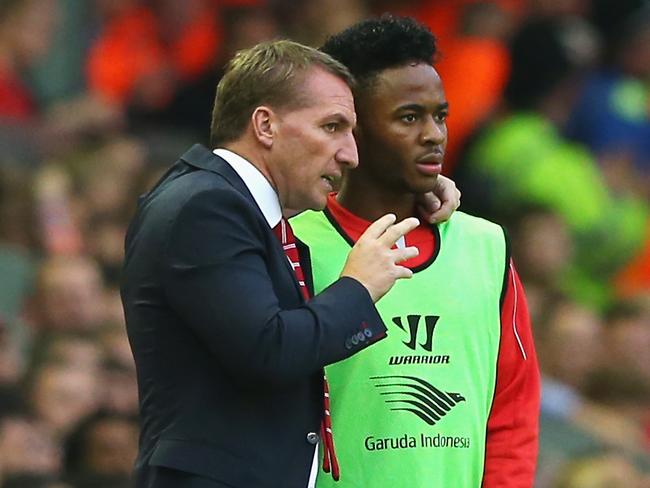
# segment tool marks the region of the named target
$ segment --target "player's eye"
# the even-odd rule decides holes
[[[437,113],[435,116],[434,115],[436,122],[445,122],[448,117],[449,113],[445,111]]]

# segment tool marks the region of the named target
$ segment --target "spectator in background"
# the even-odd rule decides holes
[[[542,400],[541,404],[542,428],[553,429],[577,429],[589,438],[593,448],[611,445],[628,452],[641,453],[645,447],[643,426],[638,417],[630,417],[615,407],[612,401],[608,405],[601,401],[605,396],[601,393],[593,395],[594,400],[587,395],[589,386],[593,391],[599,390],[593,381],[594,374],[600,369],[610,366],[604,336],[603,322],[599,315],[588,309],[571,301],[564,300],[557,303],[544,324],[537,326],[540,361],[542,368]],[[569,441],[564,446],[558,445],[556,455],[562,453],[568,457],[573,446]],[[621,402],[626,402],[628,398],[632,403],[639,402],[626,392]]]
[[[45,362],[56,364],[74,369],[80,369],[96,374],[99,372],[103,357],[102,350],[95,340],[92,331],[78,330],[61,330],[44,336],[40,336],[32,353],[33,357]]]
[[[617,303],[608,310],[605,317],[606,321],[605,338],[608,348],[608,354],[613,364],[639,378],[646,388],[650,387],[650,362],[647,355],[650,350],[650,297],[640,297],[635,300],[631,299]]]
[[[89,254],[94,257],[101,270],[101,274],[107,286],[116,290],[119,285],[119,279],[121,266],[124,257],[123,240],[127,227],[123,219],[119,217],[107,217],[95,216],[88,219],[87,228],[92,231],[86,234],[86,242]]]
[[[571,138],[587,145],[594,153],[610,188],[618,193],[633,193],[646,200],[650,201],[650,108],[650,12],[650,4],[641,0],[626,0],[616,3],[600,0],[594,1],[592,17],[607,42],[603,66],[588,77],[570,117],[565,132]],[[620,296],[633,296],[640,291],[650,289],[650,223],[646,228],[646,239],[645,248],[619,276],[617,282],[617,290]]]
[[[23,372],[25,362],[19,349],[18,344],[10,335],[7,327],[3,323],[0,327],[0,387],[9,386],[18,384]],[[3,397],[2,393],[0,393],[0,397]]]
[[[567,136],[588,146],[595,154],[611,187],[618,191],[632,191],[645,198],[650,198],[650,113],[649,109],[650,97],[647,86],[650,81],[650,5],[640,0],[627,0],[616,3],[595,0],[593,19],[611,48],[607,50],[604,65],[588,77],[570,117],[565,132]]]
[[[642,475],[632,463],[622,456],[613,452],[604,452],[606,453],[583,456],[567,464],[559,474],[551,488],[646,488],[650,480]]]
[[[456,174],[464,191],[464,205],[468,211],[502,220],[515,208],[524,205],[540,206],[558,214],[567,225],[576,245],[575,260],[565,271],[562,278],[568,292],[580,301],[602,307],[612,300],[614,275],[640,251],[644,242],[648,220],[648,204],[632,195],[617,194],[609,188],[598,166],[585,148],[570,143],[558,133],[569,114],[569,109],[579,87],[582,73],[594,61],[596,44],[592,33],[586,24],[575,19],[551,19],[532,20],[520,28],[511,41],[512,72],[505,93],[505,110],[486,125],[468,150]]]
[[[328,35],[342,30],[368,16],[369,12],[367,3],[362,0],[308,0],[301,2],[285,2],[280,14],[289,19],[286,27],[292,38],[311,46],[320,46]]]
[[[133,208],[130,197],[135,191],[134,186],[138,177],[146,168],[149,161],[151,148],[147,147],[144,141],[135,137],[120,134],[113,137],[102,138],[99,143],[90,149],[71,156],[67,164],[71,173],[75,176],[73,182],[82,199],[84,217],[90,221],[84,223],[89,232],[96,230],[92,227],[92,219],[105,219],[120,218],[125,221]]]
[[[119,302],[119,309],[122,321],[110,321],[103,327],[99,330],[99,341],[103,349],[105,360],[112,362],[125,368],[135,369],[133,357],[128,340],[123,327],[123,311],[118,291],[117,301]]]
[[[52,361],[33,364],[33,369],[28,377],[27,389],[27,399],[29,406],[33,412],[53,433],[58,441],[62,441],[81,419],[95,410],[99,405],[101,388],[100,377],[91,370],[77,369]]]
[[[35,212],[35,201],[32,189],[34,178],[33,174],[28,168],[22,167],[18,164],[5,164],[0,166],[0,242],[2,246],[6,246],[26,255],[38,246],[38,227]]]
[[[192,82],[214,67],[214,61],[219,58],[222,32],[215,3],[208,0],[191,0],[180,3],[175,1],[157,0],[148,4],[134,0],[123,0],[118,2],[97,0],[102,21],[101,33],[90,49],[87,64],[88,83],[92,91],[125,108],[129,106],[143,107],[147,109],[160,109],[169,103],[180,85]]]
[[[81,256],[61,256],[46,259],[41,266],[37,280],[35,302],[33,308],[35,330],[45,333],[57,331],[95,331],[104,321],[103,293],[104,287],[99,268],[92,258]]]
[[[30,90],[23,77],[25,69],[32,64],[45,53],[56,25],[56,0],[3,0],[0,4],[0,122],[6,122],[6,118],[13,122],[27,122],[38,113],[38,108]]]
[[[0,486],[4,486],[11,479],[30,477],[50,481],[58,479],[61,466],[61,456],[56,439],[52,431],[43,420],[25,413],[22,409],[12,413],[4,412],[0,419]],[[15,486],[19,486],[17,482]]]
[[[211,120],[211,105],[217,84],[222,75],[222,65],[238,51],[280,36],[279,25],[270,8],[262,2],[254,2],[250,5],[226,5],[218,2],[220,9],[212,15],[218,15],[219,19],[221,45],[218,52],[205,69],[196,76],[178,83],[169,102],[161,106],[130,106],[128,110],[128,118],[132,127],[138,132],[164,131],[174,138],[179,139],[179,131],[208,145],[208,130]]]
[[[549,293],[562,291],[561,279],[563,270],[574,260],[575,246],[573,238],[561,216],[547,209],[523,206],[513,212],[516,216],[506,218],[505,223],[512,238],[513,250],[513,256],[518,264],[518,268],[523,282],[528,285],[541,287]]]
[[[92,34],[94,10],[94,1],[82,0],[56,0],[52,1],[39,2],[41,13],[56,20],[56,29],[50,37],[45,55],[41,56],[29,69],[29,81],[39,105],[47,109],[51,105],[58,104],[83,95],[86,91],[83,70],[84,59],[86,55]],[[99,106],[94,108],[99,111]]]
[[[567,300],[556,304],[546,323],[538,326],[539,352],[543,375],[541,409],[543,413],[570,419],[583,404],[583,392],[588,376],[596,367],[603,349],[602,337],[603,325],[598,315],[589,309]]]
[[[614,360],[603,361],[596,370],[591,373],[585,388],[585,395],[592,402],[605,408],[625,420],[627,425],[618,434],[618,438],[626,440],[617,444],[622,445],[626,444],[630,451],[637,452],[650,452],[650,384],[641,374],[634,370],[630,370],[619,364]],[[605,422],[605,426],[592,426],[593,431],[606,430],[612,426]],[[601,436],[605,438],[613,434],[605,432]]]
[[[137,453],[139,427],[135,416],[107,412],[100,410],[83,419],[69,435],[65,443],[65,473],[64,478],[77,488],[127,488],[131,486],[129,482],[132,465]]]
[[[102,395],[99,401],[100,407],[107,411],[126,415],[135,414],[138,410],[138,392],[136,384],[136,373],[132,358],[131,363],[126,365],[114,360],[105,360],[101,373]]]

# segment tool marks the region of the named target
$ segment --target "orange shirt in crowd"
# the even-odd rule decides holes
[[[497,40],[474,37],[459,37],[452,40],[445,46],[441,46],[442,56],[436,67],[443,81],[446,96],[450,106],[450,115],[446,122],[450,136],[446,149],[445,174],[451,174],[462,146],[468,137],[481,122],[499,102],[508,79],[510,68],[510,60],[507,48]]]
[[[194,79],[212,68],[222,42],[222,33],[219,23],[216,8],[207,8],[184,26],[179,35],[170,41],[165,42],[156,16],[152,10],[143,6],[136,6],[110,20],[90,49],[87,65],[87,76],[90,90],[118,104],[127,104],[138,82],[160,72],[171,70],[176,78],[182,82]]]

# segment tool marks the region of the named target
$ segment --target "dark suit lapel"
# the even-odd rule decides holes
[[[265,219],[263,214],[245,183],[233,168],[222,158],[218,156],[201,144],[194,144],[187,152],[182,155],[180,159],[191,166],[215,173],[220,175],[245,196],[258,211],[262,219]],[[296,291],[302,300],[302,293],[293,269],[285,254],[281,244],[277,239],[269,227],[269,233],[277,244],[272,248],[275,248],[277,257],[283,261],[293,280]],[[309,278],[311,281],[311,272]]]

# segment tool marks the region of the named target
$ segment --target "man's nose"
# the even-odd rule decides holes
[[[435,116],[428,116],[426,119],[420,138],[422,144],[431,143],[438,145],[444,143],[446,138],[446,126],[444,122],[439,123],[435,120]]]
[[[350,168],[354,168],[358,166],[358,153],[357,146],[351,130],[345,137],[340,148],[339,149],[336,154],[336,158],[337,162],[341,164]]]

